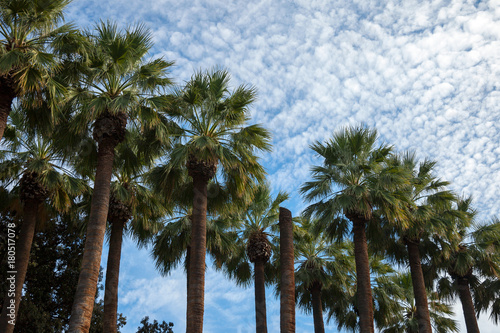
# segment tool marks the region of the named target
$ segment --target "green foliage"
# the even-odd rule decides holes
[[[313,217],[317,219],[317,230],[328,229],[327,237],[341,239],[346,236],[348,229],[344,216],[350,220],[354,217],[361,217],[366,221],[371,220],[377,209],[391,221],[398,224],[405,221],[401,218],[400,199],[395,191],[397,186],[408,182],[404,170],[391,167],[386,162],[393,152],[393,148],[385,144],[375,145],[378,137],[376,130],[369,129],[363,126],[343,128],[335,132],[331,138],[325,142],[316,142],[311,147],[322,160],[322,165],[313,166],[311,170],[313,180],[305,183],[300,190],[307,202],[314,202],[305,209],[304,214],[307,218]]]
[[[162,321],[162,323],[158,323],[157,320],[154,320],[153,323],[149,323],[149,317],[147,316],[141,320],[141,325],[143,326],[138,327],[138,331],[135,333],[173,333],[173,329],[171,328],[175,325],[171,322],[167,323],[168,322]]]
[[[259,163],[258,153],[271,150],[270,133],[260,125],[249,125],[249,108],[255,99],[255,88],[242,85],[231,91],[229,87],[230,74],[225,70],[217,69],[211,71],[195,73],[183,89],[177,91],[172,109],[169,114],[182,130],[178,135],[179,141],[170,152],[170,159],[167,163],[174,168],[183,168],[190,157],[215,165],[218,171],[216,179],[222,178],[228,191],[236,196],[238,200],[249,202],[248,190],[255,182],[264,180],[265,171]],[[172,191],[167,187],[166,191]]]
[[[410,273],[406,272],[392,275],[387,282],[391,285],[385,286],[396,290],[396,293],[389,293],[389,297],[392,297],[396,302],[397,307],[393,310],[392,315],[386,316],[383,325],[379,325],[382,333],[418,333],[418,325],[417,310],[414,297]],[[430,313],[431,320],[434,331],[442,333],[451,332],[459,332],[457,322],[451,318],[454,314],[450,305],[439,299],[437,293],[432,292],[428,292]]]
[[[15,332],[61,333],[67,331],[76,286],[78,278],[84,243],[85,239],[76,229],[71,227],[71,219],[66,216],[60,216],[51,220],[44,230],[35,235],[30,257],[30,262],[25,282],[25,293],[22,299],[19,314],[15,328]],[[98,301],[96,296],[96,302],[93,315],[91,332],[101,332],[103,307],[102,300]],[[17,217],[10,214],[0,213],[2,239],[6,240],[6,227],[8,222],[17,222]],[[1,279],[0,284],[1,295],[0,304],[3,304],[3,298],[6,287],[6,273],[3,269],[0,274]],[[0,244],[0,257],[2,261],[2,265],[6,266],[6,246]],[[123,327],[127,319],[119,313],[118,326]]]

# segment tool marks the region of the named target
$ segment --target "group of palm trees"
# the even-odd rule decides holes
[[[300,188],[306,200],[313,203],[304,210],[304,217],[315,219],[311,227],[314,235],[323,235],[330,243],[321,251],[317,248],[308,248],[308,254],[319,250],[324,256],[331,250],[332,240],[343,246],[345,241],[351,239],[348,231],[352,230],[352,249],[342,251],[354,254],[356,286],[355,310],[359,318],[359,332],[373,332],[375,323],[378,329],[388,332],[421,332],[444,331],[456,331],[455,323],[432,312],[439,305],[443,314],[450,313],[445,302],[458,295],[462,305],[468,332],[479,332],[476,316],[493,302],[498,293],[490,294],[490,298],[481,296],[486,288],[500,277],[499,245],[500,241],[500,221],[495,218],[490,222],[481,224],[476,221],[470,198],[461,198],[448,189],[448,182],[439,179],[433,174],[436,163],[430,160],[418,161],[414,153],[396,153],[391,145],[377,144],[377,131],[362,126],[341,129],[325,142],[317,142],[311,146],[324,163],[312,168],[312,181],[307,182]],[[330,263],[326,261],[305,261],[305,265],[310,265],[323,274],[329,272],[341,281],[348,266],[338,267],[338,259]],[[395,263],[401,268],[410,266],[408,278],[400,272],[391,273],[384,268],[383,276],[393,275],[392,287],[380,279],[371,280],[381,267],[380,263]],[[329,306],[330,316],[336,316],[340,326],[349,327],[342,309],[336,304]],[[397,310],[411,295],[413,310],[406,312],[404,321]],[[324,280],[319,276],[309,284],[310,292],[320,289]],[[497,322],[500,313],[492,307],[491,317]],[[343,291],[338,298],[344,297],[351,282],[347,281]],[[412,286],[412,291],[400,290],[396,287]],[[390,304],[397,299],[399,304]],[[340,282],[333,288],[339,288]]]
[[[0,332],[14,332],[14,321],[6,308],[12,303],[19,308],[33,237],[38,227],[60,213],[73,216],[75,221],[83,220],[86,242],[68,332],[89,332],[105,235],[110,235],[104,299],[104,332],[116,332],[121,244],[125,234],[131,235],[140,245],[150,245],[158,271],[166,275],[181,262],[186,270],[187,294],[186,332],[203,332],[206,253],[213,259],[215,267],[241,285],[255,284],[256,332],[267,332],[265,283],[281,290],[280,269],[290,258],[280,258],[278,221],[281,205],[289,196],[281,191],[273,198],[258,156],[271,150],[271,135],[262,125],[250,124],[249,109],[256,97],[255,87],[242,85],[230,90],[230,74],[223,68],[197,72],[181,88],[174,85],[168,75],[173,62],[147,58],[153,45],[150,31],[140,24],[122,29],[112,22],[100,22],[91,30],[82,31],[70,24],[62,24],[64,8],[70,0],[0,0],[0,181],[1,211],[13,214],[20,222],[15,261],[16,279],[15,297],[5,296],[0,321]],[[478,332],[476,315],[486,310],[496,322],[500,317],[499,295],[500,257],[500,222],[477,225],[470,199],[457,197],[434,173],[435,161],[418,161],[413,153],[397,154],[391,146],[378,143],[376,131],[360,126],[340,129],[327,141],[311,145],[324,164],[312,168],[312,180],[300,187],[304,198],[310,203],[294,226],[296,300],[300,308],[313,312],[315,332],[324,332],[324,311],[339,327],[373,333],[375,326],[384,332],[457,332],[448,303],[458,295],[463,306],[468,332]]]

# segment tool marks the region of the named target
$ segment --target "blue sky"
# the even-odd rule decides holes
[[[296,190],[308,179],[310,165],[317,163],[308,146],[316,140],[325,140],[339,127],[362,122],[378,130],[383,140],[394,145],[397,150],[414,150],[419,157],[438,160],[438,176],[452,182],[452,189],[461,194],[474,196],[481,220],[500,215],[500,134],[500,1],[389,1],[267,0],[257,1],[83,0],[73,0],[65,17],[83,27],[91,27],[94,21],[111,19],[122,25],[141,22],[153,30],[155,45],[152,57],[162,56],[177,63],[171,75],[181,84],[196,70],[222,66],[231,72],[234,84],[253,84],[258,90],[258,99],[252,110],[252,121],[264,124],[273,134],[274,151],[262,157],[273,189],[288,191],[292,196],[286,205],[295,215],[305,207]],[[174,322],[176,332],[184,331],[185,305],[185,279],[181,270],[166,278],[157,274],[146,250],[137,251],[132,242],[125,242],[120,284],[120,311],[126,315],[129,323],[123,332],[134,332],[142,316]],[[207,270],[205,332],[254,332],[253,290],[238,288],[218,273]],[[268,315],[270,332],[277,332],[279,325],[278,304],[269,292]],[[312,332],[312,318],[298,313],[297,332]],[[483,314],[480,322],[482,333],[498,332],[498,326],[492,326]],[[337,332],[331,324],[326,331]]]

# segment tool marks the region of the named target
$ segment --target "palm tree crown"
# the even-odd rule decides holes
[[[58,70],[59,62],[57,56],[63,40],[69,41],[68,37],[76,32],[71,24],[58,25],[63,21],[63,10],[70,0],[0,0],[0,140],[2,139],[7,120],[14,98],[23,96],[27,93],[41,95],[42,88],[48,84],[51,88],[47,91],[53,97],[62,92],[62,87],[54,78],[54,74]],[[52,112],[51,108],[46,110]]]
[[[183,130],[181,137],[181,143],[173,149],[170,156],[172,164],[181,166],[187,163],[188,171],[193,174],[199,162],[206,166],[202,170],[213,177],[217,169],[222,169],[221,174],[228,186],[234,189],[233,193],[243,194],[253,176],[258,180],[263,180],[264,171],[257,160],[256,151],[270,151],[270,133],[259,125],[249,125],[245,124],[250,120],[248,113],[250,104],[254,102],[256,94],[255,88],[242,85],[238,87],[233,91],[229,90],[230,75],[227,71],[219,69],[204,73],[200,72],[196,73],[186,85],[184,89],[178,91],[177,98],[178,108],[170,114]]]

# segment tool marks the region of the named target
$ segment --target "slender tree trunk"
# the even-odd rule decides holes
[[[320,284],[316,283],[310,290],[312,298],[313,315],[314,321],[314,333],[325,333],[324,324],[322,304],[321,293],[322,293]]]
[[[113,169],[114,149],[117,144],[99,144],[98,157],[94,188],[84,250],[79,278],[76,291],[69,324],[69,333],[89,333],[92,314],[97,287],[100,267],[100,262],[106,226],[110,194],[110,183]]]
[[[0,79],[0,141],[2,140],[7,123],[7,119],[12,107],[12,103],[15,97],[15,92],[10,88],[4,86],[12,84],[11,80],[7,79],[3,76]]]
[[[118,296],[119,275],[121,255],[122,241],[124,225],[123,221],[116,220],[111,222],[111,231],[109,249],[106,273],[103,322],[103,333],[117,333],[117,318]]]
[[[265,263],[261,260],[257,260],[254,264],[254,276],[255,284],[254,288],[255,296],[255,302],[256,324],[256,333],[267,333],[266,303],[265,292],[265,278],[264,269]]]
[[[476,316],[472,297],[468,281],[466,278],[460,277],[457,280],[459,296],[461,301],[467,330],[467,333],[480,333],[479,329]]]
[[[186,291],[189,290],[190,269],[191,255],[191,246],[189,245],[186,250],[186,260],[185,264],[186,270]]]
[[[280,246],[280,263],[281,283],[280,306],[280,329],[281,333],[295,333],[295,290],[294,257],[293,232],[293,227],[292,214],[288,209],[280,207],[279,212]]]
[[[37,213],[40,202],[37,200],[28,200],[24,205],[24,217],[15,251],[15,267],[9,267],[7,272],[8,282],[8,288],[6,296],[4,300],[2,314],[0,320],[0,332],[8,333],[12,333],[14,330],[16,318],[19,312],[19,307],[22,294],[22,290],[28,267],[31,248],[35,231]]]
[[[1,106],[1,101],[0,103],[0,141],[2,140],[6,126],[7,126],[7,120],[9,113],[5,112]]]
[[[207,202],[207,187],[208,181],[204,177],[194,174],[193,179],[194,193],[192,221],[192,226],[190,262],[189,273],[190,273],[188,291],[186,333],[203,333],[204,302],[205,270],[206,238],[206,224]]]
[[[429,309],[426,290],[421,263],[419,248],[419,241],[409,240],[405,240],[408,252],[410,269],[415,300],[417,311],[417,316],[419,329],[419,333],[431,333],[432,329]]]
[[[374,333],[373,303],[370,276],[370,269],[368,251],[365,227],[366,221],[360,218],[350,218],[353,223],[353,230],[355,262],[356,267],[357,287],[357,301],[359,316],[360,333]]]

